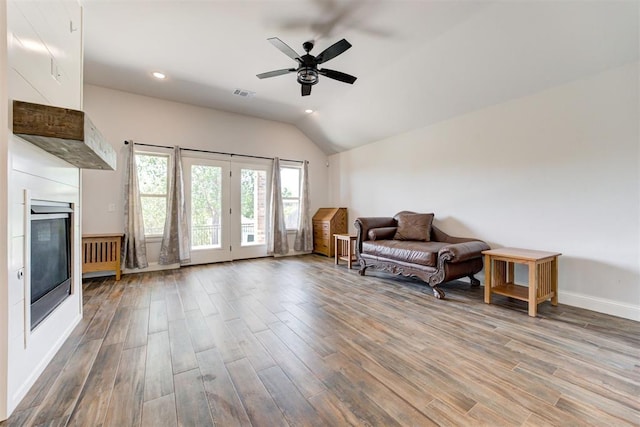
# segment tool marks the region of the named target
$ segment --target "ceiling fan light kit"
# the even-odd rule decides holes
[[[349,42],[343,39],[335,43],[316,56],[311,55],[309,52],[314,48],[314,41],[308,41],[303,43],[303,48],[307,54],[301,56],[285,43],[276,37],[268,39],[274,46],[298,63],[298,68],[281,69],[263,73],[256,75],[261,79],[297,72],[297,80],[301,85],[301,92],[302,96],[306,96],[310,95],[312,86],[318,83],[320,75],[349,84],[353,84],[357,78],[348,74],[333,70],[325,69],[318,69],[318,65],[330,60],[341,54],[352,46]]]
[[[297,81],[302,84],[308,84],[313,85],[318,82],[318,71],[312,68],[306,67],[298,70],[297,73]]]

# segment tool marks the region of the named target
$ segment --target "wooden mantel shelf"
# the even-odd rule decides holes
[[[13,133],[52,154],[79,168],[92,169],[115,170],[117,158],[115,150],[104,138],[84,112],[75,110],[13,100]]]

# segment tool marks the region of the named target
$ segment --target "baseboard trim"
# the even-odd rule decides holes
[[[640,305],[635,305],[617,301],[576,293],[563,291],[558,294],[559,303],[582,308],[636,321],[640,321]]]

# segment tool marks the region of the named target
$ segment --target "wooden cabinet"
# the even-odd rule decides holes
[[[119,233],[113,234],[88,234],[82,236],[83,247],[81,256],[83,264],[81,272],[86,273],[104,271],[114,271],[116,276],[116,280],[120,280],[121,274],[121,243],[123,234]]]
[[[325,255],[329,257],[333,257],[335,253],[333,235],[347,233],[347,208],[320,208],[313,217],[313,238],[314,252]]]

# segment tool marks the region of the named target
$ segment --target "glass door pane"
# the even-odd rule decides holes
[[[185,196],[188,209],[188,220],[190,225],[191,243],[191,264],[198,264],[231,260],[229,236],[229,163],[220,161],[204,159],[183,157],[183,167],[185,178]]]
[[[232,163],[231,186],[230,190],[232,205],[231,225],[232,241],[232,259],[252,258],[266,256],[267,229],[269,192],[270,188],[269,183],[270,179],[269,170],[270,165]]]
[[[267,193],[267,172],[263,170],[241,168],[240,174],[241,222],[241,245],[245,246],[265,244],[266,240],[266,231]]]
[[[217,166],[199,165],[191,165],[191,243],[193,249],[206,248],[221,248],[220,232],[222,223],[222,168]]]

